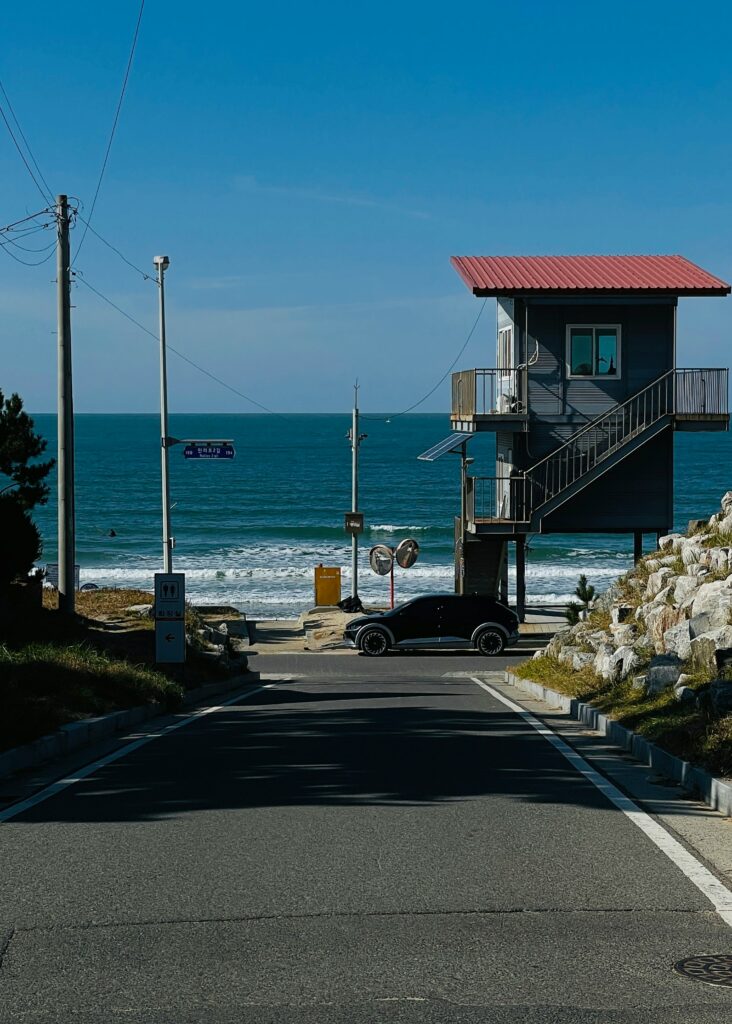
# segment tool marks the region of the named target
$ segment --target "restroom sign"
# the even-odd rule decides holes
[[[155,620],[182,620],[185,616],[185,573],[155,573]]]

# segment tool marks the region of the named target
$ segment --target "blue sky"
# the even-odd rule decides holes
[[[144,269],[158,251],[171,255],[167,286],[170,342],[266,405],[282,411],[334,411],[348,408],[354,377],[361,379],[363,409],[397,411],[426,393],[453,360],[475,318],[478,306],[448,264],[452,254],[680,252],[728,280],[732,279],[730,168],[732,164],[732,15],[728,4],[523,2],[479,4],[196,3],[147,1],[125,104],[93,222],[95,228]],[[88,213],[121,82],[138,6],[137,0],[79,1],[61,25],[57,3],[27,1],[4,24],[2,80],[52,191],[82,197]],[[76,406],[79,411],[153,411],[157,405],[156,343],[79,285],[73,295]],[[0,285],[0,388],[20,391],[32,411],[55,409],[54,262],[26,269],[0,253],[4,272]],[[679,363],[724,366],[729,360],[732,299],[681,299]],[[77,263],[89,282],[155,332],[156,291],[89,235]],[[172,411],[254,411],[246,403],[172,358],[170,392]],[[40,198],[0,124],[1,222],[7,223],[39,208]],[[490,302],[460,366],[492,365],[495,313]],[[446,410],[447,382],[420,409]]]

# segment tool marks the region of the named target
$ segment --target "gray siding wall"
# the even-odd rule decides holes
[[[542,532],[595,532],[643,529],[649,531],[670,529],[672,525],[673,459],[673,431],[669,428],[642,447],[606,474],[577,494],[543,521]]]
[[[528,315],[529,354],[533,356],[538,342],[538,360],[529,370],[529,404],[530,420],[526,451],[526,466],[557,448],[587,421],[634,394],[674,365],[674,303],[541,303],[529,302]],[[616,379],[568,379],[566,372],[566,333],[569,324],[621,324],[620,378]]]

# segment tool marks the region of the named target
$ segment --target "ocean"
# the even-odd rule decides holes
[[[186,573],[188,597],[198,603],[235,605],[254,618],[294,618],[313,604],[313,569],[318,563],[342,567],[343,595],[350,593],[350,539],[343,531],[343,515],[350,507],[351,451],[346,437],[351,415],[175,415],[170,416],[170,434],[182,438],[232,438],[237,452],[234,461],[184,460],[182,445],[170,449],[172,528],[176,541],[172,568]],[[360,448],[360,504],[367,528],[361,538],[359,593],[368,603],[388,600],[388,579],[374,575],[368,564],[368,549],[379,542],[393,545],[410,536],[420,543],[419,561],[410,570],[396,570],[396,599],[453,588],[453,519],[459,511],[459,458],[448,454],[435,463],[419,462],[416,456],[450,433],[446,414],[419,414],[391,418],[362,418],[361,428],[368,436]],[[162,569],[159,417],[152,415],[81,415],[76,416],[77,555],[82,583],[151,589],[154,572]],[[563,603],[570,600],[580,572],[600,591],[632,564],[632,538],[625,535],[532,536],[527,552],[527,588],[529,604]],[[717,510],[722,493],[732,488],[732,439],[729,433],[679,433],[676,440],[676,529]],[[34,512],[45,542],[43,561],[56,561],[55,475],[50,503]],[[475,475],[493,473],[493,438],[484,434],[471,442]],[[55,456],[55,416],[34,415],[36,429],[49,441],[49,452]]]

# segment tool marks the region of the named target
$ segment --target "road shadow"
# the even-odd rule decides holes
[[[398,684],[394,691],[321,684],[315,687],[294,683],[272,688],[167,735],[98,770],[63,793],[28,810],[15,821],[98,822],[155,821],[207,810],[323,805],[435,805],[495,795],[518,801],[610,807],[595,787],[580,776],[546,740],[509,711],[485,699],[485,709],[476,710],[474,688],[458,680],[450,684],[419,684],[413,689]]]

